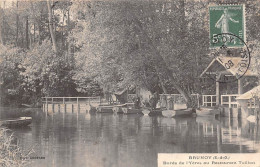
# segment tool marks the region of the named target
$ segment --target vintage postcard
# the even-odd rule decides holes
[[[174,167],[260,167],[260,127],[259,123],[260,113],[260,0],[103,0],[0,0],[0,166],[7,167]]]

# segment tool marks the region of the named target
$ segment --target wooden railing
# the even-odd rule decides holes
[[[236,94],[231,94],[227,95],[221,95],[221,105],[224,106],[231,108],[238,108],[239,106],[239,105],[236,100],[236,98],[240,95]]]
[[[89,101],[87,102],[91,101],[92,103],[93,101],[98,102],[100,102],[100,96],[96,96],[98,97],[42,97],[42,102],[45,103],[60,103],[65,104],[67,101],[67,103],[70,102],[68,103],[76,102],[77,104],[81,101],[85,99],[86,101],[83,102]]]
[[[231,108],[235,108],[239,107],[237,101],[236,102],[236,97],[240,96],[237,94],[231,94],[229,95],[221,95],[221,100],[220,104],[223,106],[225,106]],[[202,95],[202,104],[203,106],[207,106],[211,107],[216,106],[216,95]]]
[[[216,95],[202,95],[202,104],[203,106],[207,106],[211,107],[216,106]]]
[[[180,94],[160,94],[160,105],[164,107],[166,107],[171,100],[171,103],[178,104],[186,103],[183,96]],[[192,100],[194,100],[198,106],[200,105],[199,94],[191,94]]]

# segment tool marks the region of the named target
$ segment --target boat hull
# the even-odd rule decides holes
[[[197,116],[214,116],[220,114],[220,111],[218,109],[204,108],[199,108],[201,109],[196,109],[196,112]]]
[[[161,108],[158,108],[150,110],[151,112],[150,111],[149,116],[161,116],[162,114],[163,109]]]
[[[147,109],[145,109],[143,110],[142,111],[143,114],[148,116],[148,115],[152,112]]]
[[[95,112],[100,113],[113,113],[113,106],[98,106],[97,109],[97,111]]]
[[[123,105],[115,105],[112,110],[113,110],[114,113],[118,114],[122,114],[123,112],[122,108],[126,106],[126,104],[121,104]]]
[[[190,108],[188,109],[174,110],[166,110],[162,111],[162,115],[166,117],[170,117],[183,116],[187,116],[192,114],[192,109]]]
[[[136,109],[124,108],[123,106],[122,110],[124,114],[142,114],[142,109]]]
[[[32,117],[20,117],[20,118],[12,120],[8,120],[0,121],[0,125],[3,126],[11,128],[20,127],[28,126],[28,125],[32,123]]]
[[[149,108],[144,108],[142,111],[142,112],[145,116],[148,112],[149,117],[150,116],[161,116],[162,115],[162,111],[166,109],[164,108],[157,108],[153,109]]]

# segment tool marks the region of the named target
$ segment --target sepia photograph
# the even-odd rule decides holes
[[[7,167],[260,167],[260,127],[259,123],[260,113],[260,0],[0,0],[0,167]]]

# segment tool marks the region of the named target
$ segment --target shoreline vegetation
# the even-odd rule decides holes
[[[33,150],[31,150],[26,154],[22,151],[18,144],[14,139],[13,135],[8,132],[11,130],[1,127],[0,128],[0,166],[5,167],[29,167],[27,166],[31,163],[27,160],[29,159],[29,155],[31,154]]]

